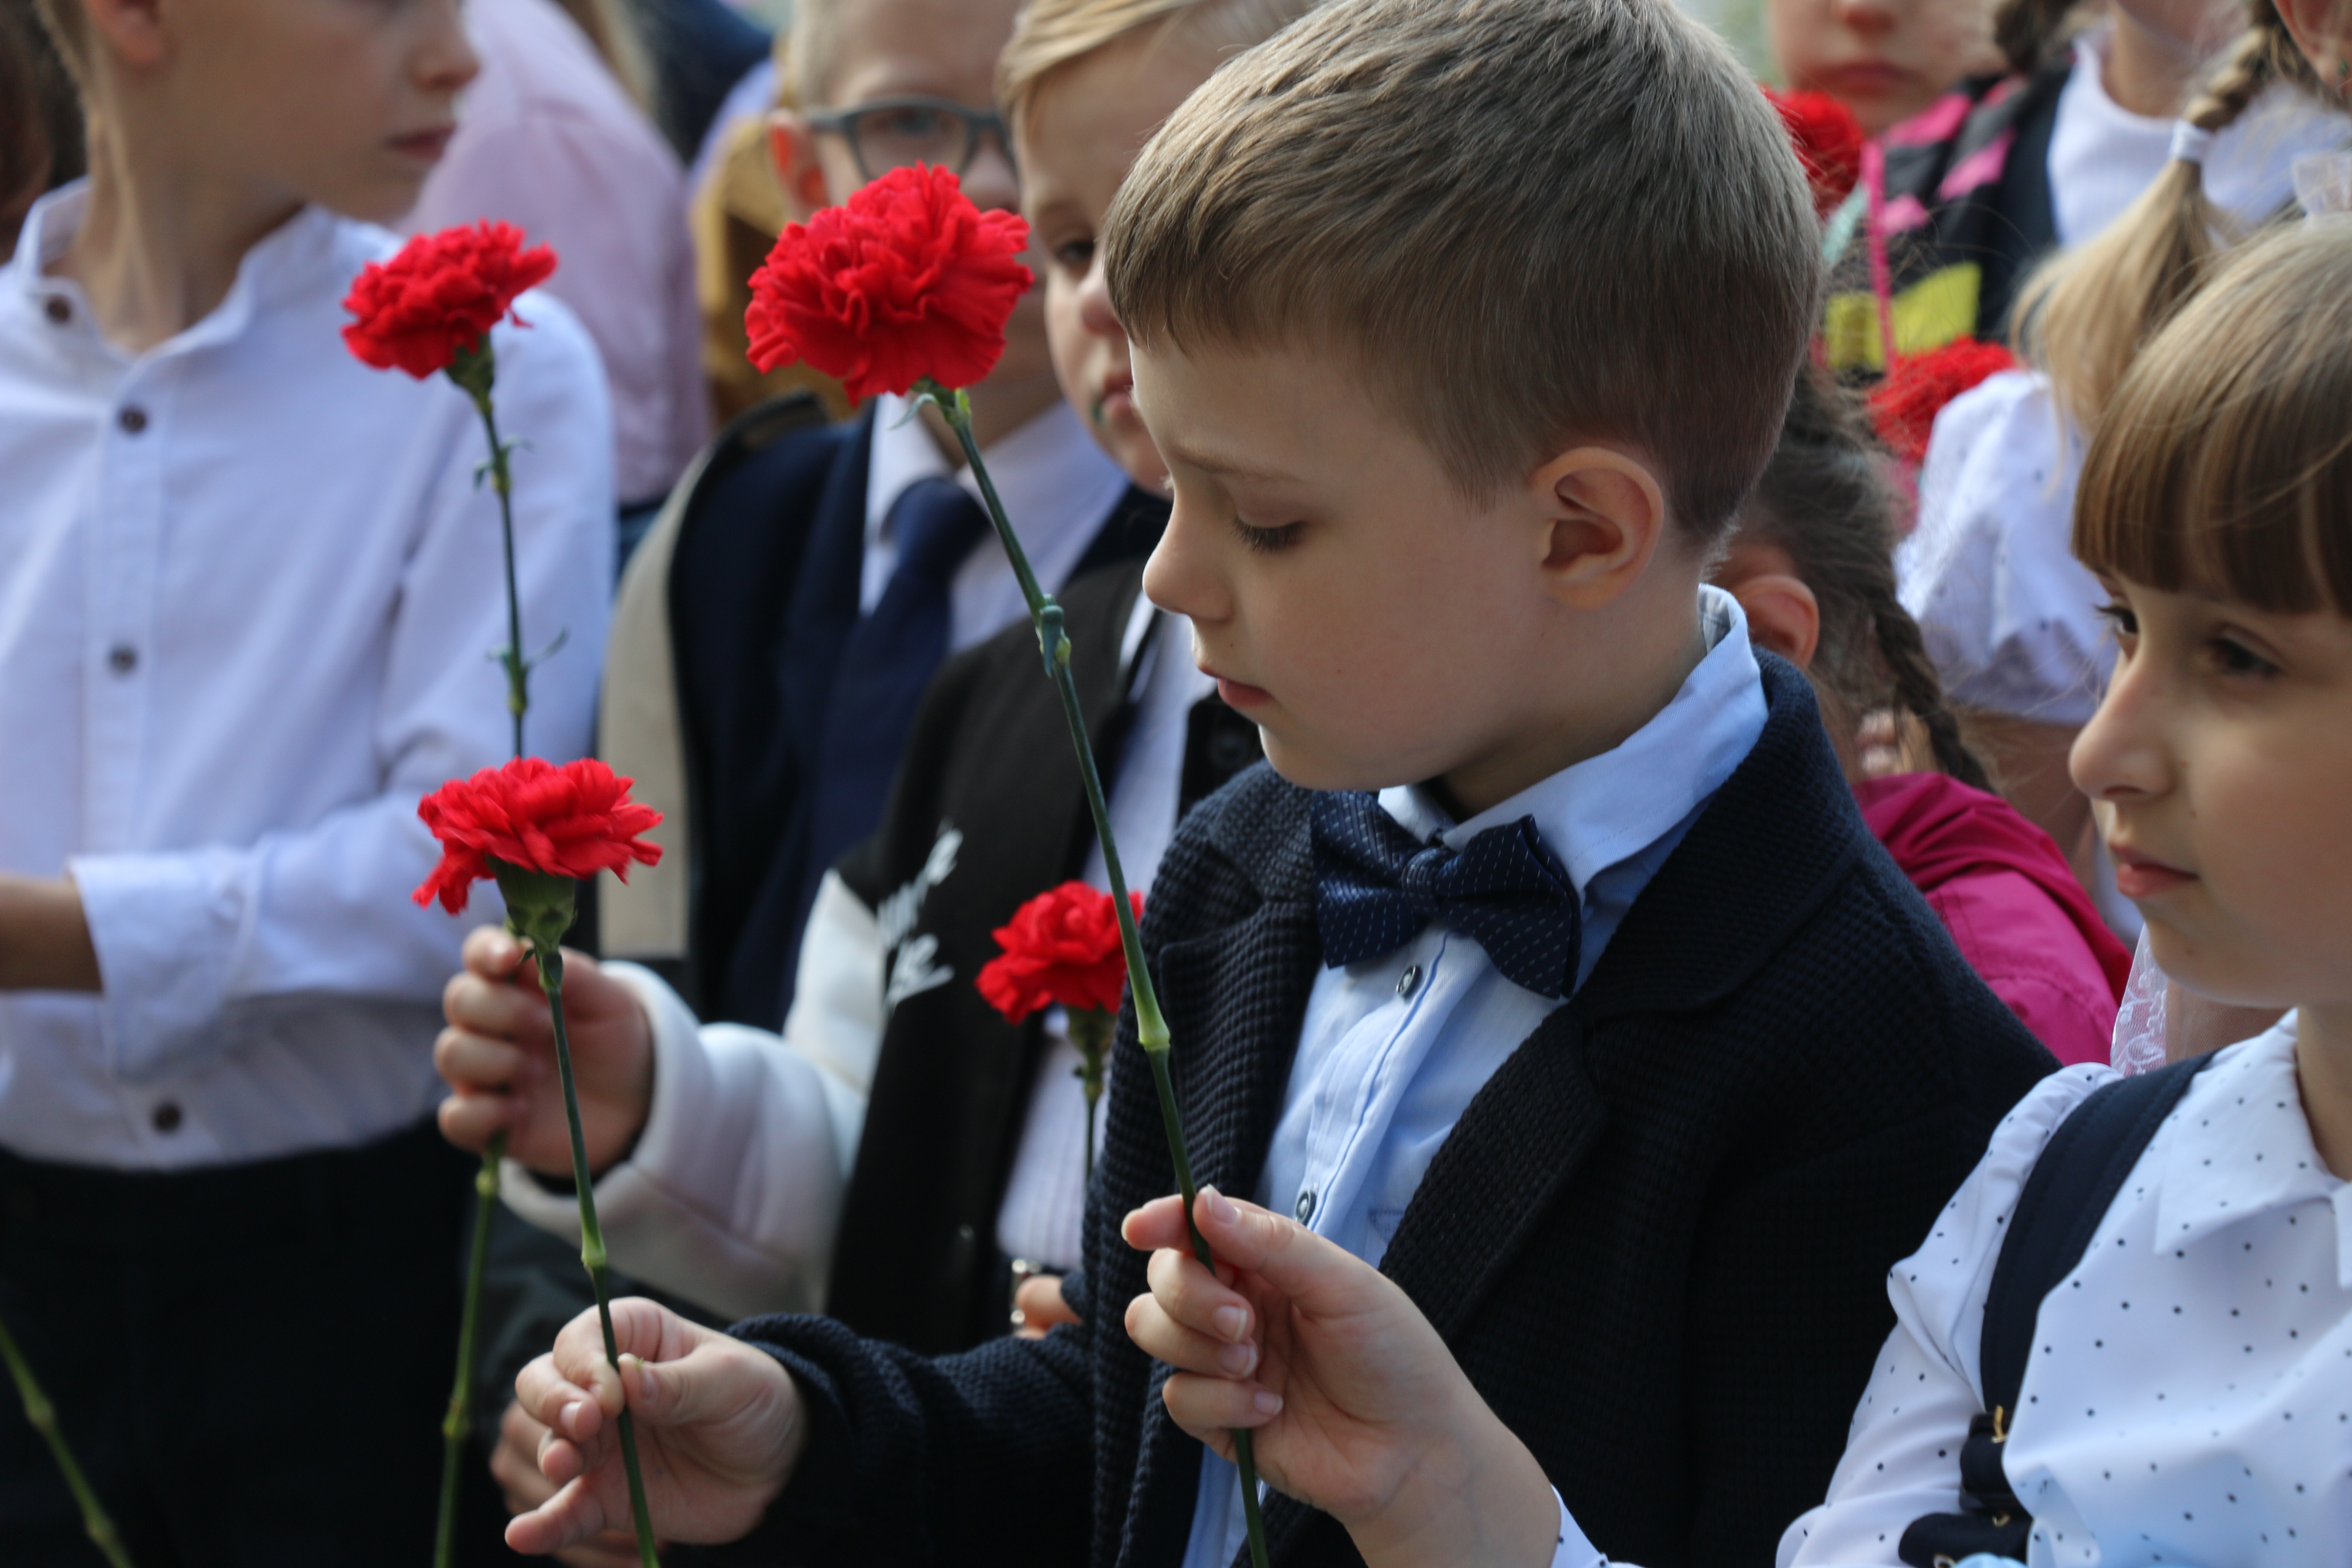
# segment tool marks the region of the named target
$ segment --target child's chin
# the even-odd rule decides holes
[[[1343,759],[1286,741],[1263,724],[1259,730],[1267,762],[1284,780],[1305,789],[1341,792],[1376,792],[1400,781],[1381,775],[1381,771],[1360,759]]]
[[[422,173],[412,175],[405,173],[364,179],[353,179],[303,193],[311,204],[358,221],[393,228],[415,207],[422,193],[425,181]]]

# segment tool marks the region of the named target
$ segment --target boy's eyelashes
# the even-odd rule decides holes
[[[2138,629],[2136,613],[2119,599],[2115,599],[2097,606],[2095,614],[2107,624],[2112,633],[2121,641],[2135,637]]]
[[[1075,275],[1082,275],[1089,269],[1096,248],[1096,240],[1090,236],[1082,238],[1072,238],[1056,241],[1048,253],[1055,264]]]

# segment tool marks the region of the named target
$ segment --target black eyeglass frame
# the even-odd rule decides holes
[[[942,114],[961,125],[961,153],[949,167],[960,179],[968,173],[985,135],[993,134],[1010,164],[1014,162],[1009,127],[1002,115],[993,110],[978,110],[952,100],[923,95],[908,95],[880,99],[849,107],[809,110],[802,116],[814,130],[842,136],[862,177],[870,182],[895,168],[912,165],[894,163],[879,169],[870,165],[855,121],[866,115],[916,110]]]

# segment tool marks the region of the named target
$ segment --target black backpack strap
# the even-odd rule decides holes
[[[1945,1568],[1979,1552],[2024,1561],[2032,1520],[2011,1489],[2000,1461],[2016,1415],[2042,1300],[2079,1264],[2116,1194],[2148,1143],[2198,1074],[2214,1060],[2210,1054],[2099,1088],[2060,1123],[2032,1168],[2011,1215],[1988,1292],[1979,1352],[1984,1413],[1974,1419],[1961,1451],[1961,1513],[1923,1516],[1905,1531],[1898,1555],[1914,1568]]]

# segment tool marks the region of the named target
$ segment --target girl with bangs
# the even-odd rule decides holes
[[[2257,1037],[2137,1079],[2080,1066],[2048,1078],[2009,1117],[1920,1249],[1888,1277],[1897,1326],[1881,1352],[1827,1500],[1787,1529],[1780,1565],[2334,1567],[2352,1560],[2352,219],[2328,216],[2247,244],[2140,352],[2117,384],[2085,459],[2074,544],[2105,592],[2118,647],[2115,677],[2073,751],[2072,767],[2166,972],[2209,1000],[2287,1014]],[[1161,1251],[1127,1321],[1139,1344],[1178,1369],[1164,1395],[1180,1426],[1217,1446],[1224,1427],[1252,1427],[1268,1483],[1339,1517],[1371,1563],[1517,1563],[1584,1568],[1608,1561],[1545,1489],[1547,1479],[1455,1370],[1443,1343],[1391,1282],[1280,1215],[1204,1193],[1196,1217],[1224,1268],[1214,1279],[1191,1261],[1177,1199],[1130,1215],[1128,1239]]]

